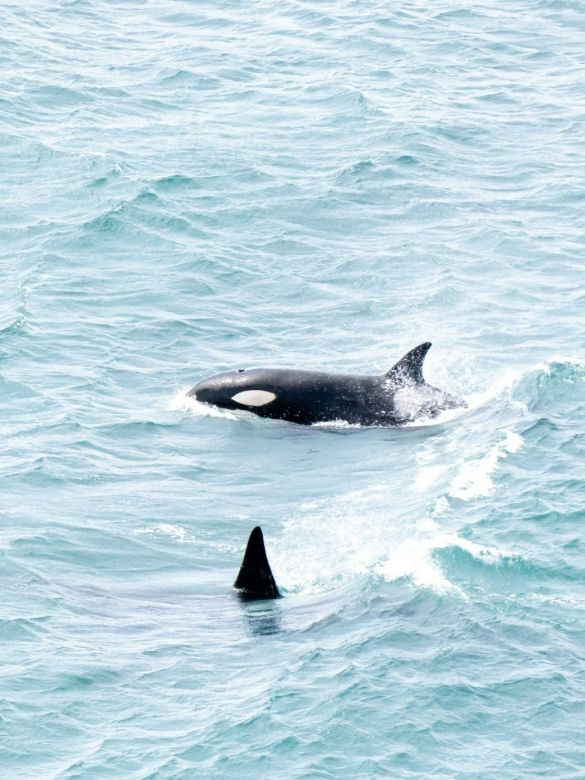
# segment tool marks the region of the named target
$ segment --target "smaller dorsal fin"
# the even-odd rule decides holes
[[[431,342],[425,342],[414,348],[405,355],[384,375],[387,379],[391,380],[400,385],[405,384],[422,384],[424,381],[422,370],[424,360],[427,353],[431,346]]]
[[[280,594],[272,573],[267,557],[262,530],[258,525],[252,531],[249,537],[245,553],[238,576],[233,587],[238,590],[242,597],[248,599],[270,599],[279,598]]]

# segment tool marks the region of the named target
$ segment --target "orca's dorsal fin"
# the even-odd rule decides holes
[[[399,360],[384,376],[398,385],[419,384],[424,383],[422,369],[424,360],[427,353],[431,346],[431,342],[424,342],[410,351]]]
[[[270,599],[279,598],[280,594],[272,573],[267,557],[262,530],[258,525],[252,531],[249,537],[246,549],[239,573],[233,587],[239,591],[239,595],[246,599]]]

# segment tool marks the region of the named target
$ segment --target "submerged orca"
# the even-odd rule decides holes
[[[249,537],[246,549],[239,573],[233,586],[238,591],[241,598],[248,600],[275,599],[281,596],[273,576],[267,557],[262,530],[258,525],[252,531]]]
[[[338,374],[292,369],[240,369],[219,374],[197,384],[186,394],[199,401],[232,410],[245,409],[263,417],[281,419],[300,424],[310,424],[340,420],[351,424],[399,426],[422,416],[434,417],[443,410],[465,406],[463,401],[426,383],[422,371],[423,361],[432,343],[426,341],[409,352],[382,376]]]

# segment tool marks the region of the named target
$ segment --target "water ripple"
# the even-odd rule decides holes
[[[0,9],[0,179],[2,187],[0,286],[0,515],[2,768],[7,777],[322,777],[581,778],[584,577],[582,448],[585,441],[583,306],[583,4],[574,0],[421,4],[410,0],[395,8],[349,0],[219,3],[62,0],[54,4],[5,2]],[[402,430],[295,425],[213,410],[185,399],[184,390],[210,374],[246,364],[381,374],[406,350],[428,338],[435,343],[424,368],[429,381],[470,400],[466,412]],[[261,522],[276,577],[287,597],[275,603],[242,605],[230,590],[250,528]]]

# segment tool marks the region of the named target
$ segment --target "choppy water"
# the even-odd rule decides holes
[[[585,778],[584,306],[585,7],[581,2],[544,0],[380,4],[363,0],[259,2],[37,1],[0,7],[0,435],[0,638],[0,761],[4,778],[471,778]],[[427,338],[435,342],[425,367],[428,380],[471,401],[466,413],[408,430],[306,428],[245,415],[213,414],[182,399],[183,390],[212,373],[241,366],[276,365],[366,373],[382,372],[407,350]],[[230,592],[248,532],[261,522],[277,580],[288,596],[278,602],[242,606]]]

